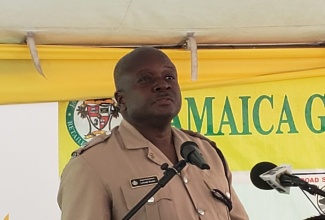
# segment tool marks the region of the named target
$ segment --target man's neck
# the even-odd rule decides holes
[[[137,130],[147,139],[159,148],[169,144],[172,142],[172,132],[171,127],[161,128],[157,128],[153,127],[149,128],[141,128],[136,127]]]
[[[178,161],[177,156],[175,149],[172,131],[172,129],[170,125],[164,128],[150,127],[135,126],[136,129],[147,139],[154,145],[174,164]]]

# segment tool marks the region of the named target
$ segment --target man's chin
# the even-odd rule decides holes
[[[169,121],[167,122],[172,121],[172,119],[178,114],[173,114],[170,112],[166,113],[157,113],[153,115],[152,114],[152,118],[154,118],[156,120],[165,121],[163,122]]]

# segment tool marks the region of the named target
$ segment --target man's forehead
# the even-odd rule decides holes
[[[148,69],[153,68],[157,65],[158,66],[163,66],[167,68],[175,68],[174,64],[171,61],[168,57],[168,56],[163,53],[159,51],[143,51],[142,53],[138,53],[131,56],[129,58],[127,62],[125,62],[124,70],[127,71],[138,71],[141,69]]]

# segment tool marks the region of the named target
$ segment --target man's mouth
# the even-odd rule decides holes
[[[155,100],[155,103],[164,104],[169,104],[173,103],[173,99],[172,98],[168,96],[163,96],[165,97],[160,97]]]

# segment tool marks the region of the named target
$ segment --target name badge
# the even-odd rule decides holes
[[[157,176],[151,176],[153,177],[148,177],[133,179],[130,180],[131,188],[134,188],[143,186],[150,185],[158,183],[158,179]]]

